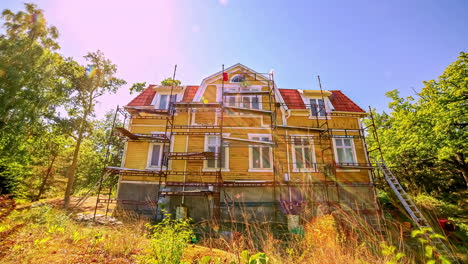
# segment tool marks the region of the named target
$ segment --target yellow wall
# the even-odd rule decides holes
[[[292,149],[290,144],[285,141],[286,135],[303,135],[308,133],[300,130],[277,128],[276,132],[278,145],[274,150],[275,165],[278,169],[278,180],[284,179],[286,172],[292,181],[305,181],[311,179],[315,181],[328,180],[322,172],[313,172],[303,173],[293,172],[292,159]],[[238,180],[274,180],[273,172],[249,172],[249,148],[247,144],[243,145],[233,141],[229,150],[229,170],[222,173],[223,180],[227,181]],[[248,139],[248,134],[271,134],[269,114],[231,116],[224,114],[223,133],[229,134],[229,137]],[[128,142],[125,157],[124,167],[136,169],[146,169],[150,142]],[[203,135],[175,135],[173,139],[173,152],[202,152],[205,148],[204,144],[205,140]],[[216,113],[212,112],[199,112],[192,114],[185,112],[178,113],[174,118],[174,124],[186,126],[192,119],[198,124],[213,125],[216,121]],[[132,133],[139,133],[164,132],[166,120],[144,119],[133,119],[129,129]],[[323,125],[325,119],[310,119],[306,110],[292,110],[287,120],[287,125],[303,127],[319,127]],[[334,177],[339,181],[346,182],[369,182],[369,171],[365,169],[355,169],[353,170],[337,170]],[[330,144],[330,139],[314,139],[315,154],[317,163],[328,163],[332,161],[333,149],[326,149]],[[328,120],[329,127],[335,129],[359,129],[359,122],[357,117],[333,117]],[[199,172],[203,170],[204,161],[183,160],[171,161],[170,169],[177,171],[190,171]],[[220,75],[207,80],[207,88],[202,97],[210,103],[216,102],[216,85],[210,85],[222,83]],[[354,143],[358,163],[366,163],[362,139],[355,138]],[[253,76],[248,75],[249,84],[264,85],[262,90],[270,89],[262,82],[252,80]],[[124,177],[123,180],[156,180],[156,178],[142,177]],[[268,96],[263,96],[263,110],[269,110]],[[181,177],[168,176],[168,181],[182,181]],[[277,124],[282,124],[281,112],[278,110]],[[318,137],[319,133],[312,131],[308,134]],[[343,131],[333,133],[345,135]],[[349,132],[349,134],[359,135],[357,132]],[[173,131],[187,131],[186,129]],[[235,74],[229,74],[230,78]],[[241,72],[240,68],[237,72]]]

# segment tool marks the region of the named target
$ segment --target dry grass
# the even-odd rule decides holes
[[[146,246],[147,240],[142,236],[143,230],[140,223],[115,227],[96,226],[76,223],[68,218],[65,213],[47,206],[42,206],[19,212],[17,211],[0,224],[6,228],[14,224],[23,224],[23,227],[12,236],[6,239],[9,245],[1,262],[6,263],[132,263],[132,256],[139,253]]]
[[[368,226],[361,216],[337,209],[329,214],[318,217],[309,222],[305,222],[302,235],[291,234],[283,224],[267,222],[252,222],[246,212],[243,222],[230,221],[221,223],[205,222],[195,227],[203,236],[199,245],[189,245],[182,258],[188,263],[195,263],[206,255],[222,261],[219,263],[244,263],[242,251],[246,250],[252,253],[265,252],[269,259],[269,263],[339,264],[358,263],[380,264],[387,263],[414,263],[421,260],[421,256],[407,245],[400,224],[390,223],[385,230],[385,236]],[[0,240],[0,263],[135,263],[138,255],[146,254],[150,243],[144,222],[134,218],[120,226],[100,226],[75,222],[61,209],[48,206],[39,206],[14,212],[0,222],[0,234],[9,234]],[[397,253],[405,253],[407,256],[397,260]],[[13,232],[4,233],[9,230]]]
[[[0,263],[45,263],[49,264],[56,263],[136,263],[137,255],[146,254],[150,241],[146,236],[147,232],[144,221],[139,221],[135,219],[127,219],[127,223],[119,226],[106,226],[75,222],[68,214],[59,207],[55,208],[47,205],[42,205],[14,212],[0,222],[0,233],[4,235],[0,241]],[[208,255],[222,259],[229,259],[229,254],[223,251],[200,246],[190,245],[184,254],[183,259],[189,263]]]
[[[207,234],[202,241],[203,246],[221,249],[230,253],[235,257],[236,263],[242,263],[241,251],[247,250],[252,254],[263,251],[269,257],[269,263],[283,263],[326,264],[373,263],[378,264],[383,263],[414,263],[414,258],[410,253],[396,262],[392,262],[397,254],[404,251],[403,247],[395,247],[393,251],[387,249],[393,245],[403,245],[403,234],[397,229],[385,231],[393,233],[385,237],[370,226],[357,215],[350,215],[348,211],[336,210],[329,214],[318,217],[304,225],[303,235],[297,235],[289,233],[278,224],[251,222],[246,214],[242,223],[232,221],[228,223],[205,223],[204,228],[200,228],[203,233]]]

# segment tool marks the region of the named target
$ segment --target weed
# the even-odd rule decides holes
[[[184,251],[187,247],[189,242],[194,236],[189,224],[189,220],[172,220],[168,214],[160,223],[153,226],[147,225],[151,233],[149,236],[150,240],[149,253],[138,257],[138,260],[143,263],[160,264],[177,264],[181,262],[182,256]]]

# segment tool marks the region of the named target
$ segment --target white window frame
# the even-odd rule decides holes
[[[147,164],[146,169],[151,170],[159,169],[161,170],[166,168],[166,166],[161,166],[162,164],[162,159],[164,148],[164,143],[161,142],[151,142],[149,143],[147,159]],[[151,163],[152,157],[153,145],[160,145],[161,147],[160,160],[160,166],[152,166]],[[164,132],[158,132],[160,131],[156,132],[152,132],[149,134],[156,135],[164,135]],[[167,143],[165,143],[165,144],[169,146],[169,152],[173,151],[173,144]],[[172,161],[168,160],[168,164],[169,168],[167,169],[171,169],[171,162]],[[169,136],[169,132],[165,135]]]
[[[225,96],[224,101],[226,105],[226,106],[231,107],[244,108],[248,109],[261,110],[263,109],[262,96],[260,95],[242,95],[238,94],[240,95],[229,95]],[[240,92],[245,91],[243,92],[252,91],[261,91],[261,87],[240,87],[236,86],[238,87],[228,87],[224,88],[225,92]],[[251,116],[254,115],[256,116],[258,114],[250,113],[242,113],[242,112],[238,114],[236,113],[227,113],[228,116],[232,116],[247,115]],[[253,108],[253,98],[258,98],[258,108]],[[249,103],[248,107],[244,107],[244,104],[243,99],[245,98],[249,98]],[[229,100],[230,98],[234,98],[234,105],[229,104]]]
[[[354,141],[354,139],[350,137],[336,137],[338,138],[333,138],[333,145],[335,158],[335,162],[339,165],[340,164],[356,164],[358,163],[355,146]],[[351,148],[352,150],[353,155],[354,163],[342,163],[342,162],[338,160],[338,152],[337,150],[338,148]],[[347,147],[345,147],[344,143],[343,141],[343,146],[337,146],[336,141],[337,140],[342,140],[345,139],[349,139],[351,143],[351,146]],[[352,171],[350,170],[345,170],[348,171]]]
[[[303,96],[303,101],[306,106],[307,106],[308,112],[308,118],[311,119],[331,119],[331,115],[330,114],[333,108],[330,101],[328,97],[324,97],[324,104],[326,115],[326,116],[319,116],[312,115],[311,105],[310,100],[312,99],[317,100],[321,100],[322,98],[323,97],[315,96],[309,96],[307,97]]]
[[[327,116],[327,112],[325,99],[319,98],[307,98],[309,99],[310,111],[310,116],[313,117],[325,118]],[[319,100],[322,101],[323,101],[323,108],[324,112],[321,112]],[[318,115],[313,115],[311,111],[315,110],[317,114]],[[313,105],[311,102],[313,99],[315,102]]]
[[[166,168],[166,166],[162,166],[162,161],[164,149],[164,143],[157,142],[159,143],[149,143],[148,153],[147,160],[147,169],[152,170],[157,169],[161,169]],[[153,152],[153,146],[155,145],[159,145],[160,147],[160,149],[159,166],[155,166],[151,165],[152,158]],[[169,146],[169,149],[171,149],[171,146]],[[166,145],[168,144],[167,142]]]
[[[249,168],[248,172],[273,172],[273,165],[274,167],[273,160],[273,149],[271,146],[267,146],[270,148],[269,155],[270,164],[270,168],[253,168],[253,147],[260,147],[260,148],[264,146],[264,145],[257,144],[259,145],[252,144],[249,148]],[[248,134],[248,138],[251,140],[255,140],[252,138],[259,137],[267,137],[270,141],[271,143],[272,139],[272,135],[270,134]],[[262,153],[260,153],[260,157],[262,157]]]
[[[170,96],[170,92],[157,92],[155,97],[153,99],[152,103],[151,103],[155,108],[156,109],[168,110],[169,106]],[[165,108],[159,108],[160,103],[162,94],[163,95],[167,95],[168,97],[167,103]],[[181,94],[179,93],[174,93],[171,95],[176,96],[176,102],[179,102],[181,99]]]
[[[230,171],[229,162],[229,146],[225,144],[225,152],[223,158],[225,158],[224,168],[221,168],[221,171]],[[205,134],[204,143],[204,151],[209,151],[209,146],[208,142],[209,137],[217,137],[218,139],[218,144],[217,144],[219,147],[220,139],[220,135],[215,135]],[[204,160],[203,171],[219,171],[219,167],[217,166],[213,168],[212,167],[208,167],[208,160]],[[225,137],[231,135],[229,134],[223,134]],[[215,164],[219,160],[215,159]]]
[[[308,145],[296,145],[294,141],[291,144],[292,154],[293,168],[293,172],[316,172],[317,170],[316,161],[315,148],[314,143],[312,138],[308,139],[311,143]],[[295,151],[296,146],[302,146],[303,151],[302,153],[303,157],[302,158],[305,162],[304,151],[304,146],[308,146],[311,148],[312,168],[298,168],[296,162],[297,161],[296,154],[296,149]],[[309,135],[292,135],[291,134],[292,138],[297,137],[302,137],[311,136]],[[303,139],[305,138],[301,138],[301,142]]]

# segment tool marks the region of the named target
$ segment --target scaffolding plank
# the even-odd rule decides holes
[[[188,160],[192,159],[193,160],[201,160],[213,158],[216,156],[214,152],[170,152],[166,155],[171,159],[176,160],[178,159],[183,160],[187,159]]]
[[[327,129],[320,128],[308,127],[292,126],[281,125],[277,125],[277,127],[287,129],[293,129],[309,131],[317,131],[321,132],[326,130]]]
[[[136,140],[140,138],[126,129],[122,127],[116,127],[115,129],[121,133],[123,135],[131,139]]]
[[[225,106],[224,109],[229,111],[230,112],[245,112],[261,114],[272,114],[272,111],[263,110],[247,108],[235,107],[229,106]]]
[[[247,139],[236,138],[228,137],[223,137],[223,140],[229,140],[241,142],[248,143],[252,143],[266,145],[274,145],[274,142],[264,141],[255,140]]]
[[[193,190],[191,191],[164,191],[160,192],[160,195],[163,196],[201,196],[217,194],[215,192],[206,190]]]
[[[221,107],[220,103],[200,103],[192,102],[186,103],[180,102],[176,102],[175,104],[174,102],[174,107],[179,108],[219,108]]]
[[[169,126],[173,129],[221,129],[221,127],[216,125],[182,125],[175,125],[173,126]]]
[[[127,105],[126,109],[129,113],[133,112],[137,114],[140,113],[154,114],[163,115],[169,115],[169,110],[167,109],[155,109],[154,107],[148,108],[150,107],[139,107],[135,106],[129,107]]]
[[[239,92],[224,92],[224,95],[257,95],[270,94],[270,91],[243,91]]]
[[[149,140],[163,142],[169,142],[169,140],[165,135],[157,134],[147,134],[133,133],[122,127],[116,127],[118,128],[114,128],[118,131],[123,135],[132,140]]]

